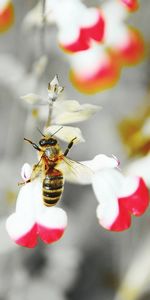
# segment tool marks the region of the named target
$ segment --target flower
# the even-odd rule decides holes
[[[60,46],[64,51],[71,65],[70,78],[74,86],[80,91],[87,94],[105,90],[105,89],[113,87],[117,82],[119,80],[122,67],[129,65],[133,65],[141,61],[144,56],[144,42],[140,33],[133,28],[129,27],[126,23],[129,13],[134,11],[138,8],[138,4],[136,0],[118,0],[106,1],[99,7],[88,7],[79,0],[64,0],[60,1],[48,0],[45,3],[45,12],[43,16],[46,23],[55,23],[58,28],[58,42]],[[37,20],[37,26],[42,20],[42,5],[39,6],[28,14],[25,20],[29,27],[36,24],[36,18]]]
[[[149,153],[150,149],[150,111],[149,98],[149,94],[148,96],[148,101],[145,102],[138,108],[136,112],[130,116],[123,119],[120,123],[118,127],[119,127],[119,132],[128,154],[131,157],[141,156],[146,155]]]
[[[122,5],[121,1],[111,1],[103,4],[103,13],[105,17],[106,24],[104,38],[104,43],[109,49],[111,53],[115,56],[117,61],[120,61],[120,66],[133,65],[141,61],[144,55],[144,42],[142,37],[138,30],[132,27],[126,25],[126,20],[128,17],[128,10],[125,9],[124,5]]]
[[[10,237],[14,240],[16,244],[30,248],[36,247],[38,240],[38,236],[45,243],[49,244],[54,242],[58,240],[62,236],[67,225],[67,216],[64,210],[57,207],[53,207],[49,208],[43,205],[42,200],[42,182],[37,179],[30,183],[26,184],[21,188],[17,199],[16,212],[11,215],[7,220],[6,227]]]
[[[14,7],[11,0],[1,0],[0,3],[0,33],[2,33],[6,31],[13,25],[14,21]]]
[[[104,90],[111,87],[115,85],[120,77],[122,67],[127,66],[133,65],[139,62],[143,59],[145,51],[144,46],[144,42],[142,37],[138,30],[127,26],[125,22],[128,16],[128,11],[122,3],[118,1],[107,1],[109,2],[104,2],[101,8],[104,20],[105,20],[103,39],[101,44],[96,42],[97,41],[92,41],[89,48],[77,52],[73,54],[68,57],[71,65],[71,69],[70,76],[72,82],[75,87],[82,92],[89,94]],[[89,62],[87,66],[87,61]]]
[[[115,169],[119,163],[115,157],[109,157],[100,153],[93,160],[82,162],[79,166],[78,174],[63,172],[69,170],[67,164],[60,164],[59,168],[61,169],[67,181],[77,183],[84,184],[92,184],[93,189],[99,204],[97,210],[97,217],[101,225],[108,230],[117,231],[121,231],[129,228],[131,221],[131,214],[138,216],[142,215],[148,207],[149,201],[148,191],[142,179],[138,177],[125,177]],[[31,248],[36,246],[38,236],[45,243],[50,244],[61,238],[67,226],[67,217],[66,213],[63,209],[56,207],[45,207],[42,200],[42,183],[39,177],[38,179],[24,185],[21,189],[17,198],[16,211],[7,220],[6,226],[8,233],[13,240],[19,245]],[[22,169],[23,179],[28,180],[30,177],[31,169],[29,165],[25,164]]]
[[[49,106],[49,112],[48,121],[45,126],[45,130],[44,131],[46,135],[51,134],[58,130],[62,124],[63,126],[61,131],[61,135],[59,132],[55,135],[62,140],[68,142],[75,136],[78,137],[76,141],[81,142],[85,141],[79,128],[70,126],[66,126],[66,124],[81,122],[86,120],[92,116],[102,108],[96,105],[90,104],[79,104],[79,102],[75,100],[66,100],[62,98],[63,87],[59,83],[58,78],[56,75],[53,80],[48,84],[48,97],[46,101],[42,96],[37,94],[31,93],[25,95],[21,97],[26,103],[31,105],[32,108],[36,106],[38,111],[38,115],[44,122],[47,117],[47,106]]]

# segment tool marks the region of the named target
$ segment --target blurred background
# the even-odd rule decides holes
[[[149,49],[150,33],[149,23],[150,17],[150,0],[141,0],[140,9],[129,17],[128,23],[133,25],[141,31],[144,37],[147,49],[146,58],[136,66],[123,69],[119,82],[111,89],[92,95],[86,95],[79,92],[73,87],[68,77],[69,67],[68,60],[58,45],[57,37],[57,28],[53,24],[45,28],[43,38],[43,28],[34,28],[26,31],[23,26],[23,20],[27,13],[36,5],[37,1],[30,0],[14,0],[15,21],[8,31],[0,34],[0,156],[0,198],[1,202],[0,217],[0,300],[34,299],[69,300],[136,300],[150,300],[150,237],[149,233],[150,219],[149,211],[140,218],[134,218],[131,228],[127,231],[119,233],[109,232],[99,226],[95,216],[95,211],[97,204],[91,186],[85,186],[73,185],[66,183],[61,205],[67,212],[69,219],[69,225],[64,236],[58,243],[50,245],[39,244],[35,249],[27,249],[14,245],[7,235],[5,228],[5,220],[10,213],[14,211],[16,198],[19,190],[17,184],[20,179],[20,169],[24,162],[35,163],[36,159],[35,152],[27,145],[23,141],[24,136],[35,141],[39,140],[39,134],[37,130],[36,108],[35,112],[19,97],[30,92],[34,92],[47,98],[47,84],[57,73],[61,85],[65,87],[64,96],[68,99],[76,99],[81,103],[92,103],[103,107],[94,117],[79,125],[86,141],[74,147],[70,155],[73,160],[84,160],[92,159],[96,154],[101,153],[108,155],[114,154],[121,162],[121,168],[124,172],[133,160],[148,154],[148,150],[134,149],[134,144],[130,130],[131,119],[138,131],[148,118],[150,74]],[[35,65],[42,55],[46,55],[48,60],[41,75],[37,73]],[[83,1],[89,6],[102,4],[99,0],[91,1]],[[132,138],[128,144],[126,137],[128,133]],[[42,120],[38,120],[39,127],[43,125]]]

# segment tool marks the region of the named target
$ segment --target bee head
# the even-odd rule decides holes
[[[55,146],[57,144],[57,140],[51,137],[48,139],[46,139],[44,138],[39,141],[39,144],[41,147],[46,146]]]

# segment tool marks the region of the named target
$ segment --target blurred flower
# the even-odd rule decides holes
[[[49,111],[48,120],[45,127],[45,134],[51,134],[57,130],[62,124],[63,128],[60,133],[56,134],[56,137],[68,142],[73,138],[71,137],[77,136],[78,141],[84,141],[80,129],[69,126],[64,126],[66,124],[74,123],[84,121],[88,119],[98,111],[101,110],[99,106],[88,104],[79,104],[79,102],[75,100],[64,100],[61,96],[63,89],[60,85],[56,75],[53,80],[48,84],[48,98],[45,100],[42,96],[32,93],[27,94],[21,97],[25,102],[32,105],[31,108],[35,107],[38,112],[38,117],[44,121],[47,117],[47,106],[49,106]]]
[[[138,216],[142,215],[148,207],[149,201],[148,191],[142,179],[138,177],[128,177],[126,178],[116,170],[114,170],[118,165],[118,160],[114,157],[110,157],[100,154],[90,161],[86,161],[78,164],[79,168],[71,172],[70,165],[62,163],[59,167],[67,181],[86,185],[87,184],[92,184],[94,192],[99,203],[100,203],[97,209],[97,216],[100,224],[106,229],[114,231],[121,231],[130,227],[131,223],[131,214]],[[43,204],[42,197],[42,183],[40,179],[36,179],[30,183],[25,184],[21,189],[17,198],[16,211],[7,220],[6,227],[10,236],[17,244],[31,248],[36,246],[38,236],[47,244],[54,242],[61,238],[67,225],[67,216],[63,209],[56,207],[47,207]],[[26,163],[23,167],[21,172],[25,183],[30,178],[31,172],[31,167]]]
[[[150,111],[149,98],[147,102],[146,102],[140,107],[137,110],[133,115],[122,120],[119,125],[119,132],[126,150],[127,150],[128,155],[132,157],[141,156],[148,154],[150,150]]]
[[[119,125],[119,131],[124,145],[128,155],[131,159],[130,160],[125,168],[125,172],[130,175],[139,175],[145,180],[146,184],[150,187],[150,175],[149,171],[150,167],[150,113],[149,96],[149,92],[147,96],[147,101],[145,101],[143,105],[139,107],[135,113],[128,117],[122,120]]]
[[[116,60],[120,62],[120,66],[131,65],[140,62],[144,55],[144,42],[142,37],[138,30],[130,26],[127,26],[126,21],[128,17],[128,9],[127,11],[120,1],[106,1],[103,5],[103,13],[105,17],[106,24],[104,38],[104,43],[113,54],[115,60],[116,55]]]
[[[14,21],[14,7],[11,0],[0,0],[0,33],[2,33],[6,31],[13,25]]]
[[[139,32],[136,30],[127,26],[125,22],[130,12],[132,12],[139,7],[136,0],[119,0],[104,1],[100,8],[91,7],[87,7],[79,0],[69,0],[57,1],[49,0],[45,2],[45,10],[44,17],[47,24],[50,20],[56,23],[58,30],[58,40],[60,47],[64,50],[71,65],[71,80],[77,89],[85,93],[94,93],[111,87],[115,85],[119,79],[121,70],[123,66],[136,64],[144,57],[144,44],[143,39]],[[29,16],[35,20],[37,16],[36,9],[25,19],[28,24]],[[42,14],[42,5],[41,7],[41,16]],[[39,17],[37,23],[39,22]]]

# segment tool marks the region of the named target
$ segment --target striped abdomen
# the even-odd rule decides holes
[[[64,186],[63,180],[63,176],[61,172],[55,169],[54,168],[53,172],[49,172],[51,173],[47,175],[46,176],[43,181],[43,200],[45,205],[48,206],[53,206],[60,200],[63,190],[63,184]]]

